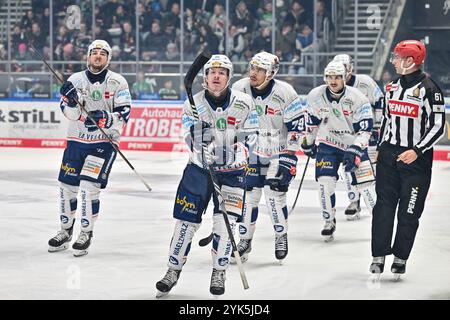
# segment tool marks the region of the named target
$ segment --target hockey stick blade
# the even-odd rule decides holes
[[[198,243],[199,245],[200,246],[202,247],[206,246],[212,241],[213,237],[213,233],[210,233],[207,237],[200,239]]]

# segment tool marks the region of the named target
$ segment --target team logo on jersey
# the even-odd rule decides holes
[[[335,116],[339,118],[339,116],[340,118],[342,114],[341,113],[338,109],[334,108],[332,110]]]
[[[101,100],[102,96],[101,91],[99,90],[94,90],[93,92],[92,90],[91,97],[94,101],[96,101]]]
[[[180,200],[179,195],[177,195],[176,202],[178,204],[183,207],[181,211],[185,211],[186,209],[188,212],[192,212],[192,210],[196,209],[196,208],[195,204],[186,200],[186,196],[185,196],[181,199]],[[187,210],[188,209],[189,209],[191,210]]]
[[[401,116],[413,118],[417,118],[419,114],[419,105],[414,104],[402,101],[393,100],[389,100],[389,110],[391,114]]]
[[[324,161],[323,159],[317,162],[316,160],[316,166],[317,168],[326,169],[332,169],[333,167],[331,162],[329,161]]]
[[[230,117],[230,115],[227,119],[227,123],[230,125],[234,125],[232,126],[236,125],[237,122],[235,117]]]
[[[225,118],[222,117],[217,119],[216,124],[217,129],[222,131],[226,129],[227,121],[226,122]]]
[[[66,164],[61,164],[61,170],[65,172],[64,176],[65,175],[75,176],[76,170],[75,168],[70,166],[69,163],[64,163]]]
[[[256,105],[256,111],[258,115],[262,115],[263,113],[263,107],[260,105]]]
[[[114,92],[104,92],[104,97],[105,99],[109,99],[113,97],[114,96]]]
[[[386,85],[386,90],[387,92],[392,91],[396,91],[399,87],[399,85],[398,84],[388,83],[390,84]]]

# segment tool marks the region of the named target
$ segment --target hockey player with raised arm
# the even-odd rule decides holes
[[[202,221],[202,217],[211,198],[214,202],[212,257],[213,266],[210,287],[210,292],[214,295],[222,295],[225,291],[225,272],[228,267],[232,250],[223,215],[221,213],[207,166],[212,165],[219,184],[227,212],[230,225],[233,231],[237,220],[241,217],[244,199],[244,174],[248,159],[248,151],[244,144],[244,126],[253,107],[253,102],[248,95],[229,88],[229,82],[233,75],[233,66],[228,57],[224,55],[217,54],[212,56],[210,60],[205,64],[203,85],[205,89],[193,96],[200,120],[196,121],[188,100],[185,101],[182,122],[185,133],[185,139],[189,147],[189,161],[185,169],[176,194],[173,216],[176,220],[173,236],[170,244],[167,274],[156,283],[157,297],[165,295],[176,285],[190,249],[192,240]],[[203,145],[207,151],[202,153]]]
[[[367,152],[367,148],[373,125],[373,119],[371,106],[367,98],[357,89],[345,85],[346,71],[343,63],[331,61],[324,70],[324,79],[326,84],[315,88],[308,94],[307,101],[308,118],[305,138],[302,143],[302,148],[306,155],[316,158],[316,180],[319,184],[319,199],[325,224],[321,233],[326,242],[333,240],[336,228],[335,209],[335,190],[339,166],[343,164],[345,171],[351,173],[359,191],[363,196],[367,206],[372,209],[376,201],[374,185],[375,176]]]
[[[347,54],[339,54],[334,57],[333,61],[341,62],[345,66],[347,74],[346,81],[346,85],[357,88],[360,91],[367,97],[372,107],[373,117],[373,127],[367,150],[370,160],[376,173],[377,151],[377,145],[381,123],[384,98],[382,91],[374,80],[370,76],[363,74],[353,74],[353,62],[351,56]],[[343,167],[341,167],[350,203],[346,209],[345,213],[347,220],[356,220],[360,218],[360,194],[356,188],[352,183],[351,175],[343,170]]]
[[[283,81],[274,79],[279,67],[279,60],[277,56],[267,52],[259,52],[249,62],[249,76],[234,83],[233,88],[248,94],[252,97],[256,107],[256,115],[259,125],[258,132],[249,138],[250,152],[250,161],[246,178],[246,197],[243,215],[243,221],[240,225],[240,241],[238,245],[238,250],[243,262],[247,260],[252,247],[252,243],[258,212],[258,207],[263,191],[275,233],[275,258],[281,261],[288,255],[288,241],[287,237],[288,225],[288,212],[286,202],[286,194],[290,184],[296,174],[297,157],[295,153],[300,149],[299,132],[304,130],[304,108],[301,104],[297,93],[291,85]]]
[[[87,55],[87,69],[70,76],[60,89],[61,97],[60,108],[69,122],[67,140],[67,146],[64,152],[59,174],[59,216],[61,224],[61,229],[56,236],[49,240],[49,252],[57,252],[68,248],[72,237],[77,207],[81,208],[81,231],[73,246],[75,256],[82,256],[88,253],[88,249],[92,241],[94,223],[100,211],[100,202],[99,198],[100,190],[106,187],[113,163],[116,157],[116,152],[110,142],[91,120],[95,121],[104,131],[114,143],[118,147],[122,130],[129,118],[131,105],[131,97],[127,82],[124,77],[107,69],[111,59],[112,51],[108,43],[103,40],[95,40],[89,45]],[[81,103],[89,115],[88,119],[77,102]],[[78,205],[77,194],[82,202]]]

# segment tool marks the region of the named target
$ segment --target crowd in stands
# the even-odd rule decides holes
[[[14,25],[11,37],[11,58],[18,61],[12,65],[12,72],[44,70],[42,64],[34,66],[19,63],[24,60],[39,60],[33,54],[30,48],[30,41],[48,59],[66,62],[56,67],[64,74],[71,74],[85,67],[81,64],[74,64],[70,61],[85,61],[88,45],[94,39],[103,39],[109,42],[113,51],[112,62],[125,61],[158,61],[177,62],[181,59],[180,48],[183,40],[183,60],[193,60],[198,53],[205,48],[214,53],[223,53],[228,45],[230,59],[236,63],[236,72],[244,72],[251,57],[261,50],[272,52],[272,19],[275,18],[276,53],[283,62],[299,61],[303,52],[312,51],[314,31],[318,36],[318,46],[323,33],[324,20],[328,20],[332,29],[330,14],[331,0],[318,0],[316,5],[318,30],[313,31],[313,0],[276,0],[276,16],[273,17],[272,0],[255,1],[251,0],[230,0],[229,4],[228,39],[225,30],[225,0],[184,0],[184,36],[181,37],[181,17],[180,0],[141,0],[137,7],[138,15],[136,15],[136,0],[97,0],[93,10],[91,1],[71,0],[53,1],[53,47],[50,49],[50,9],[48,0],[32,0],[32,8],[22,17],[20,24]],[[67,9],[70,5],[78,5],[81,10],[81,22],[76,29],[70,31],[65,20]],[[165,65],[159,72],[179,72],[180,65],[175,63]],[[305,69],[298,65],[281,70],[285,73],[304,73]],[[143,64],[139,67],[146,75],[155,71],[155,64]],[[7,46],[0,44],[0,56],[5,54]],[[117,64],[112,64],[111,69],[118,69]],[[136,21],[139,29],[136,40]],[[129,63],[130,68],[136,67]]]

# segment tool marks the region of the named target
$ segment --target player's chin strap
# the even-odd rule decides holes
[[[404,75],[405,75],[407,71],[408,71],[417,65],[415,63],[412,63],[412,65],[408,67],[404,67],[404,62],[406,61],[402,60],[401,63],[400,67],[401,69],[401,74]]]
[[[273,73],[267,76],[266,74],[266,77],[263,83],[260,85],[256,87],[255,88],[255,89],[260,91],[264,89],[270,81],[271,80],[272,80],[274,75],[273,74]]]

